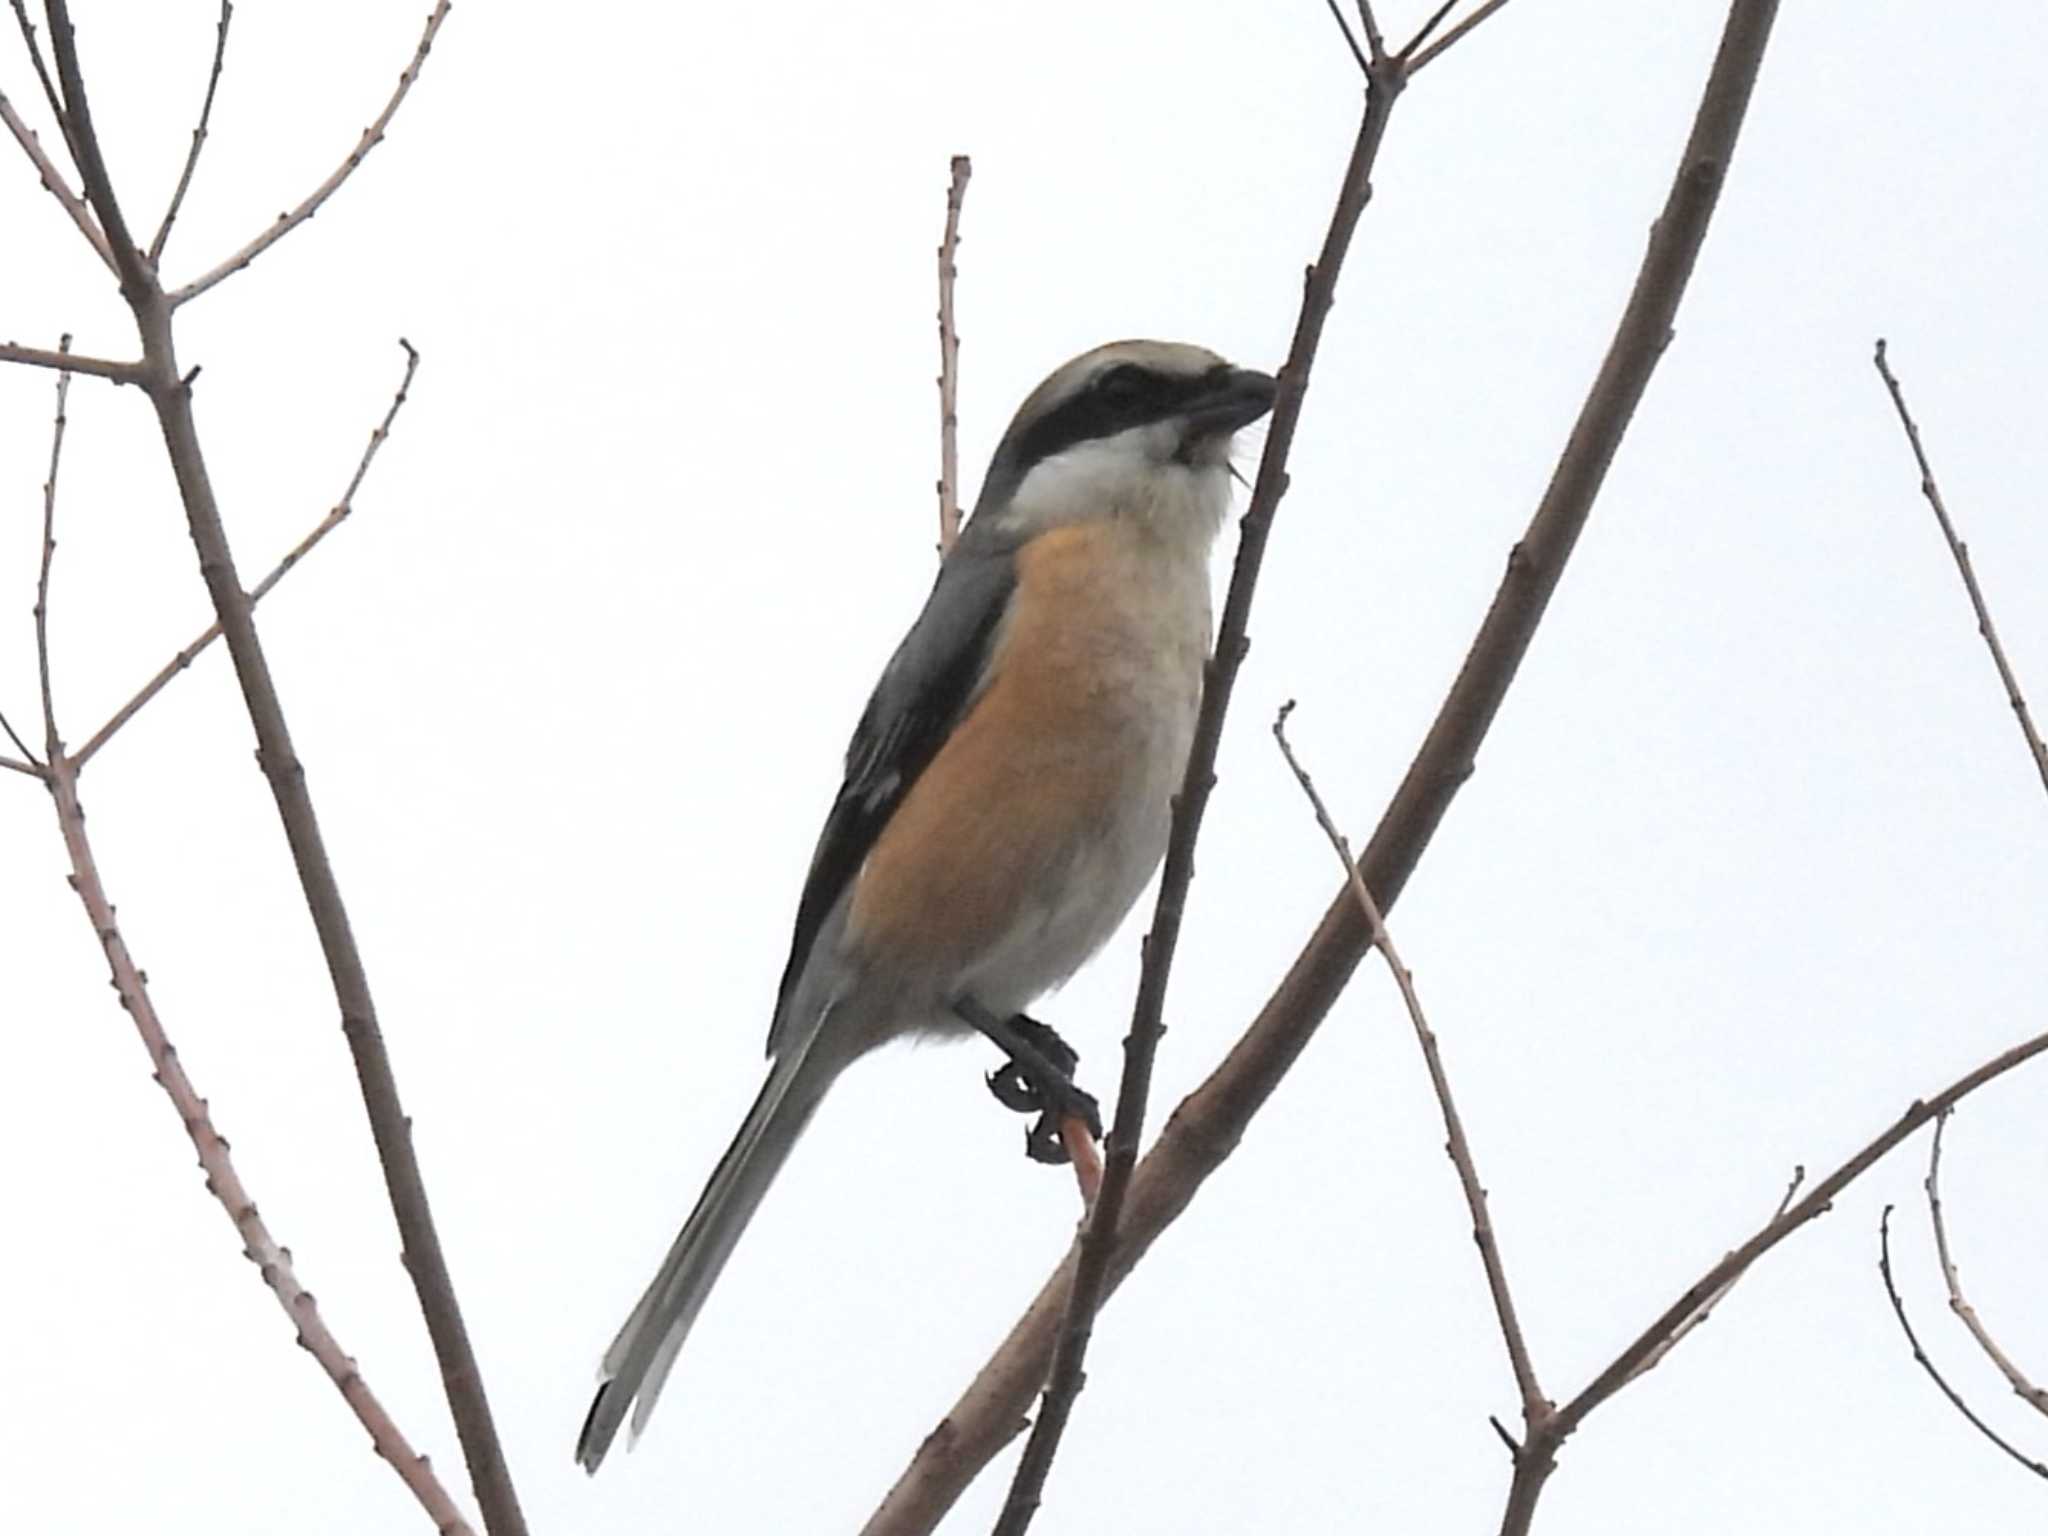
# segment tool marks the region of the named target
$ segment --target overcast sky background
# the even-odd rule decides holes
[[[249,582],[332,504],[401,374],[400,334],[425,353],[413,394],[347,525],[261,609],[261,623],[369,968],[455,1275],[535,1532],[854,1530],[1065,1248],[1077,1212],[1070,1181],[1020,1157],[1020,1126],[983,1093],[984,1048],[892,1050],[843,1080],[733,1261],[641,1446],[588,1481],[569,1459],[598,1358],[751,1099],[797,888],[865,692],[931,582],[936,431],[933,263],[949,154],[975,157],[961,262],[962,456],[969,494],[1016,401],[1066,356],[1120,335],[1170,336],[1277,367],[1356,122],[1361,83],[1322,6],[1055,1],[1024,7],[457,7],[389,140],[314,222],[180,316],[214,480]],[[1500,722],[1393,920],[1449,1058],[1545,1388],[1561,1401],[1775,1205],[1795,1163],[1819,1174],[1947,1080],[2042,1026],[2048,814],[1869,358],[1888,335],[2017,668],[2048,711],[2048,312],[2042,8],[2011,0],[1958,10],[1866,0],[1786,7],[1678,330]],[[1339,818],[1362,841],[1413,753],[1529,515],[1611,332],[1709,65],[1724,7],[1520,0],[1420,77],[1399,106],[1313,384],[1259,598],[1170,1003],[1152,1125],[1209,1069],[1268,994],[1337,888],[1333,861],[1266,733],[1278,703]],[[1509,1472],[1487,1419],[1516,1401],[1413,1038],[1382,969],[1364,969],[1236,1155],[1110,1306],[1038,1529],[1149,1532],[1491,1531]],[[352,1533],[426,1528],[248,1268],[113,997],[40,788],[0,775],[0,1009],[9,1027],[0,1517],[9,1530]],[[184,1060],[332,1327],[410,1434],[469,1500],[326,983],[225,656],[213,652],[113,742],[82,781],[105,877]],[[1874,1269],[1884,1203],[1922,1336],[1978,1408],[2040,1458],[2048,1437],[1947,1318],[1919,1197],[1923,1137],[1761,1265],[1696,1336],[1571,1440],[1537,1521],[1548,1532],[1993,1531],[2039,1524],[2048,1490],[1968,1430],[1911,1362]],[[85,378],[73,388],[51,626],[65,734],[81,741],[210,616],[143,399]],[[207,268],[325,176],[378,109],[416,40],[425,0],[292,7],[238,7],[211,140],[165,265],[173,282]],[[1974,1098],[1950,1129],[1945,1194],[1970,1296],[2012,1353],[2048,1385],[2048,1081],[2032,1068]],[[81,48],[130,222],[152,229],[186,146],[214,37],[212,5],[80,3]],[[131,356],[134,336],[108,277],[10,145],[0,151],[0,337]],[[36,724],[30,609],[52,376],[0,369],[0,709]],[[1044,1008],[1112,1095],[1149,899],[1103,957]],[[986,1530],[1015,1452],[976,1485],[946,1530]],[[26,61],[7,42],[0,84],[52,141]],[[1428,8],[1388,4],[1390,37]]]

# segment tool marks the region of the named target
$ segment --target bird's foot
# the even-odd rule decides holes
[[[1067,1085],[1071,1085],[1079,1056],[1049,1025],[1020,1014],[1005,1022],[1017,1038],[1032,1047]],[[990,1090],[1006,1107],[1021,1113],[1033,1112],[1046,1107],[1042,1094],[1028,1067],[1013,1055],[1012,1059],[987,1079]]]
[[[1070,1153],[1060,1131],[1063,1120],[1078,1119],[1098,1142],[1103,1135],[1098,1102],[1072,1080],[1079,1056],[1051,1027],[1021,1014],[1000,1020],[971,999],[961,999],[954,1011],[1004,1050],[1010,1059],[985,1079],[992,1095],[1009,1110],[1038,1116],[1026,1136],[1026,1153],[1034,1161],[1058,1166],[1070,1161]]]

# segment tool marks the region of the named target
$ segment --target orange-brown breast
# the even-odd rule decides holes
[[[1187,572],[1161,571],[1162,553],[1144,528],[1116,519],[1059,528],[1031,540],[1018,553],[1018,582],[982,696],[909,792],[877,840],[857,881],[846,931],[848,949],[865,958],[884,957],[942,985],[1010,938],[1015,927],[1060,898],[1060,884],[1092,840],[1132,838],[1132,820],[1157,821],[1162,840],[1171,789],[1186,750],[1207,639],[1206,572],[1195,611],[1161,624],[1160,581],[1190,579]]]

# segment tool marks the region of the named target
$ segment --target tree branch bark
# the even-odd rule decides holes
[[[1953,558],[1976,617],[1979,633],[1986,645],[2043,787],[2048,791],[2048,747],[2036,727],[2014,671],[2006,655],[1965,544],[1952,521],[1939,488],[1918,427],[1907,405],[1901,385],[1889,366],[1886,341],[1881,338],[1875,344],[1873,362],[1889,394],[1920,473],[1920,486]]]
[[[1306,274],[1304,295],[1288,357],[1280,373],[1272,419],[1248,510],[1242,520],[1239,548],[1213,654],[1206,668],[1201,708],[1188,764],[1177,798],[1153,922],[1144,942],[1141,975],[1100,1189],[1088,1212],[1042,1406],[994,1536],[1022,1536],[1038,1507],[1043,1484],[1079,1392],[1095,1315],[1110,1287],[1111,1253],[1119,1241],[1118,1225],[1137,1162],[1170,974],[1194,873],[1193,853],[1215,778],[1214,765],[1237,674],[1247,652],[1250,608],[1275,512],[1288,484],[1286,466],[1318,345],[1352,236],[1372,194],[1370,179],[1392,110],[1405,82],[1405,60],[1376,55],[1368,70],[1364,113],[1319,257]]]
[[[258,744],[258,761],[271,787],[338,1002],[403,1245],[402,1257],[417,1293],[487,1529],[495,1536],[524,1536],[525,1527],[441,1246],[362,961],[253,617],[250,599],[240,582],[206,466],[194,418],[190,378],[179,373],[172,327],[173,304],[129,232],[96,135],[66,0],[46,0],[51,39],[86,196],[108,237],[144,349],[139,381],[155,408],[204,578],[227,642]],[[408,82],[447,7],[438,6],[404,83]]]
[[[1551,479],[1446,701],[1358,864],[1383,913],[1390,912],[1458,790],[1473,772],[1476,754],[1529,646],[1663,349],[1719,196],[1776,9],[1775,0],[1736,0],[1703,94],[1695,124],[1616,333]],[[1227,1156],[1329,1011],[1369,946],[1370,929],[1347,884],[1339,887],[1316,931],[1268,1002],[1221,1065],[1180,1105],[1131,1179],[1126,1208],[1105,1261],[1104,1295],[1109,1294]],[[871,1536],[930,1532],[978,1471],[1020,1430],[1032,1395],[1045,1378],[1076,1258],[1071,1251],[955,1405],[926,1440],[863,1530]]]

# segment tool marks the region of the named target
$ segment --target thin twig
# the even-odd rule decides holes
[[[2027,1456],[2006,1440],[1977,1414],[1934,1365],[1910,1323],[1901,1294],[1896,1286],[1890,1261],[1888,1224],[1894,1207],[1888,1203],[1883,1209],[1880,1222],[1880,1275],[1896,1317],[1911,1347],[1913,1356],[1956,1410],[1985,1437],[2023,1467],[2044,1478],[2048,1478],[2048,1465]]]
[[[173,333],[173,305],[131,239],[99,145],[83,81],[67,0],[45,0],[58,72],[77,142],[84,193],[106,230],[143,344],[141,382],[156,411],[200,566],[229,648],[258,745],[258,764],[270,785],[334,990],[403,1246],[401,1256],[418,1296],[486,1528],[494,1536],[525,1536],[526,1529],[438,1234],[362,960],[270,670],[232,555],[194,421],[189,378],[179,372]],[[431,17],[421,53],[448,7],[443,2]]]
[[[1303,299],[1287,361],[1280,372],[1271,423],[1248,510],[1242,518],[1239,549],[1205,683],[1190,757],[1178,795],[1152,925],[1144,943],[1140,978],[1101,1189],[1083,1229],[1071,1290],[1038,1417],[995,1529],[995,1536],[1022,1536],[1038,1507],[1045,1478],[1083,1382],[1083,1366],[1095,1317],[1110,1284],[1110,1256],[1120,1239],[1118,1224],[1136,1165],[1158,1042],[1162,1035],[1166,988],[1192,881],[1194,849],[1215,777],[1214,768],[1226,711],[1247,646],[1249,612],[1274,514],[1287,486],[1286,465],[1315,355],[1353,233],[1371,196],[1371,174],[1404,78],[1399,61],[1387,61],[1370,72],[1364,114],[1317,262],[1306,274]]]
[[[942,558],[958,539],[961,521],[957,437],[958,342],[954,305],[959,226],[966,189],[972,170],[970,158],[957,154],[950,160],[950,176],[942,241],[938,251],[938,295],[940,430],[941,469],[937,487],[939,503],[939,547]]]
[[[1369,73],[1370,63],[1342,12],[1337,0],[1325,0],[1326,5],[1361,73]]]
[[[1713,1312],[1732,1291],[1742,1274],[1738,1270],[1707,1295],[1690,1315],[1674,1327],[1656,1347],[1638,1361],[1627,1379],[1632,1381],[1656,1368],[1683,1339],[1707,1321]],[[1804,1165],[1797,1165],[1786,1189],[1772,1215],[1772,1221],[1783,1216],[1805,1178]]]
[[[207,1190],[226,1211],[242,1241],[244,1251],[292,1323],[298,1343],[314,1357],[370,1437],[374,1448],[390,1465],[445,1536],[468,1536],[471,1527],[425,1457],[416,1451],[365,1380],[356,1363],[330,1331],[314,1299],[297,1278],[290,1253],[271,1233],[231,1159],[228,1143],[214,1128],[207,1101],[194,1088],[159,1018],[141,972],[133,961],[98,873],[78,796],[74,764],[56,755],[48,780],[72,870],[71,882],[100,941],[122,1006],[134,1023],[150,1059],[155,1081],[164,1089],[197,1152]]]
[[[1939,1172],[1943,1146],[1943,1134],[1949,1115],[1946,1111],[1936,1117],[1928,1172],[1924,1184],[1939,1261],[1952,1309],[1984,1353],[2005,1378],[2017,1396],[2040,1413],[2048,1416],[2048,1392],[2034,1385],[1988,1333],[1974,1307],[1967,1301],[1960,1284],[1959,1272],[1951,1253],[1939,1189]]]
[[[423,34],[390,99],[337,169],[294,209],[280,215],[264,232],[201,276],[168,294],[169,306],[174,310],[245,267],[290,231],[310,219],[322,204],[342,185],[384,137],[389,125],[417,78],[440,27],[450,10],[452,0],[438,0],[426,23]]]
[[[1437,10],[1433,12],[1411,38],[1399,51],[1397,57],[1404,61],[1411,61],[1424,46],[1451,10],[1455,8],[1459,0],[1443,0]],[[1410,62],[1408,71],[1412,76],[1413,68]]]
[[[216,45],[202,107],[189,149],[173,194],[146,254],[151,266],[158,266],[172,226],[184,200],[206,139],[215,96],[222,71],[225,50],[233,9],[231,0],[222,0],[217,29]]]
[[[27,52],[53,118],[62,136],[75,155],[75,143],[69,119],[48,70],[34,26],[27,13],[25,0],[11,0]]]
[[[1374,65],[1384,64],[1388,57],[1381,32],[1370,0],[1356,0],[1361,26],[1365,34],[1370,63]]]
[[[1482,5],[1433,43],[1414,54],[1409,63],[1410,74],[1418,71],[1452,46],[1507,4],[1509,0],[1487,0]]]
[[[298,1341],[318,1361],[370,1435],[373,1444],[420,1501],[444,1536],[469,1536],[469,1526],[423,1456],[415,1452],[324,1323],[311,1296],[297,1280],[289,1252],[271,1235],[231,1161],[227,1143],[212,1126],[209,1105],[194,1089],[156,1013],[141,970],[134,963],[97,870],[77,789],[76,765],[61,749],[48,661],[47,606],[55,546],[54,517],[69,375],[60,373],[49,473],[44,489],[43,547],[37,585],[36,640],[46,732],[47,767],[42,777],[50,791],[72,871],[70,880],[100,941],[117,993],[141,1036],[159,1085],[164,1088],[196,1149],[208,1189],[224,1207],[242,1239],[244,1250],[295,1325]]]
[[[0,712],[0,733],[4,733],[22,755],[21,760],[0,756],[0,767],[40,779],[44,777],[45,767],[29,748],[7,718],[4,712]]]
[[[1446,1150],[1454,1166],[1473,1224],[1473,1233],[1522,1404],[1525,1421],[1533,1422],[1552,1407],[1540,1386],[1514,1304],[1489,1213],[1487,1193],[1480,1180],[1454,1099],[1435,1033],[1427,1022],[1410,972],[1395,947],[1380,910],[1360,874],[1347,839],[1341,834],[1306,769],[1302,766],[1286,734],[1286,723],[1296,704],[1290,699],[1278,710],[1272,729],[1278,747],[1312,808],[1315,818],[1341,863],[1349,887],[1372,930],[1374,947],[1382,954],[1400,992],[1423,1055],[1447,1133]]]
[[[1922,492],[1932,509],[1958,569],[1977,618],[1979,632],[1987,646],[2044,788],[2048,790],[2048,746],[2035,726],[2016,677],[2004,651],[1964,543],[1959,536],[1947,510],[1924,447],[1919,429],[1910,413],[1900,384],[1889,367],[1885,342],[1881,337],[1876,343],[1873,360],[1893,402],[1920,472]]]
[[[1840,1194],[1875,1163],[1921,1127],[1989,1082],[2048,1051],[2048,1032],[2026,1040],[1977,1067],[1929,1099],[1915,1101],[1897,1120],[1812,1188],[1808,1193],[1709,1270],[1643,1331],[1543,1428],[1544,1452],[1550,1454],[1600,1405],[1636,1377],[1643,1359],[1668,1348],[1667,1337],[1697,1311],[1704,1300],[1752,1267],[1756,1261],[1795,1231],[1827,1212]]]
[[[67,420],[66,407],[72,374],[60,370],[56,384],[56,403],[48,470],[43,491],[42,540],[33,617],[41,703],[45,730],[45,763],[55,766],[64,754],[56,720],[48,638],[48,601],[55,548],[54,525],[58,475]],[[68,353],[72,337],[68,332],[61,337],[59,353]]]
[[[1545,493],[1510,561],[1496,597],[1429,732],[1358,863],[1369,888],[1389,912],[1461,787],[1525,655],[1658,360],[1707,231],[1760,63],[1775,5],[1766,0],[1744,0],[1734,7],[1670,194],[1609,349]],[[1229,1155],[1332,1008],[1369,945],[1369,929],[1347,885],[1339,887],[1313,936],[1227,1058],[1174,1112],[1134,1178],[1109,1260],[1107,1290],[1118,1285]],[[910,1462],[865,1526],[866,1536],[920,1536],[933,1530],[976,1474],[1021,1430],[1033,1395],[1044,1382],[1072,1283],[1076,1254],[1071,1250]]]
[[[67,0],[46,0],[46,11],[64,97],[67,132],[81,180],[81,192],[97,216],[112,254],[124,301],[136,308],[156,284],[128,230],[92,123],[77,56],[75,30],[69,17]],[[145,337],[145,371],[148,363],[148,345]]]
[[[403,377],[386,413],[373,432],[340,501],[250,590],[249,599],[252,609],[330,533],[351,515],[355,496],[407,396],[421,356],[404,337],[399,340],[407,359]],[[217,619],[181,650],[97,730],[71,757],[74,767],[82,769],[106,742],[221,635],[222,627]]]
[[[1804,1164],[1796,1164],[1787,1186],[1773,1215],[1774,1220],[1783,1215],[1802,1186],[1806,1177],[1806,1170]]]
[[[4,123],[36,168],[42,185],[56,198],[109,270],[116,270],[116,263],[103,235],[85,204],[70,188],[64,176],[43,150],[38,137],[24,122],[4,93],[0,93],[0,123]]]
[[[0,361],[59,370],[66,373],[81,373],[108,379],[117,384],[141,384],[143,377],[143,364],[110,360],[58,351],[22,346],[12,342],[0,343]]]

